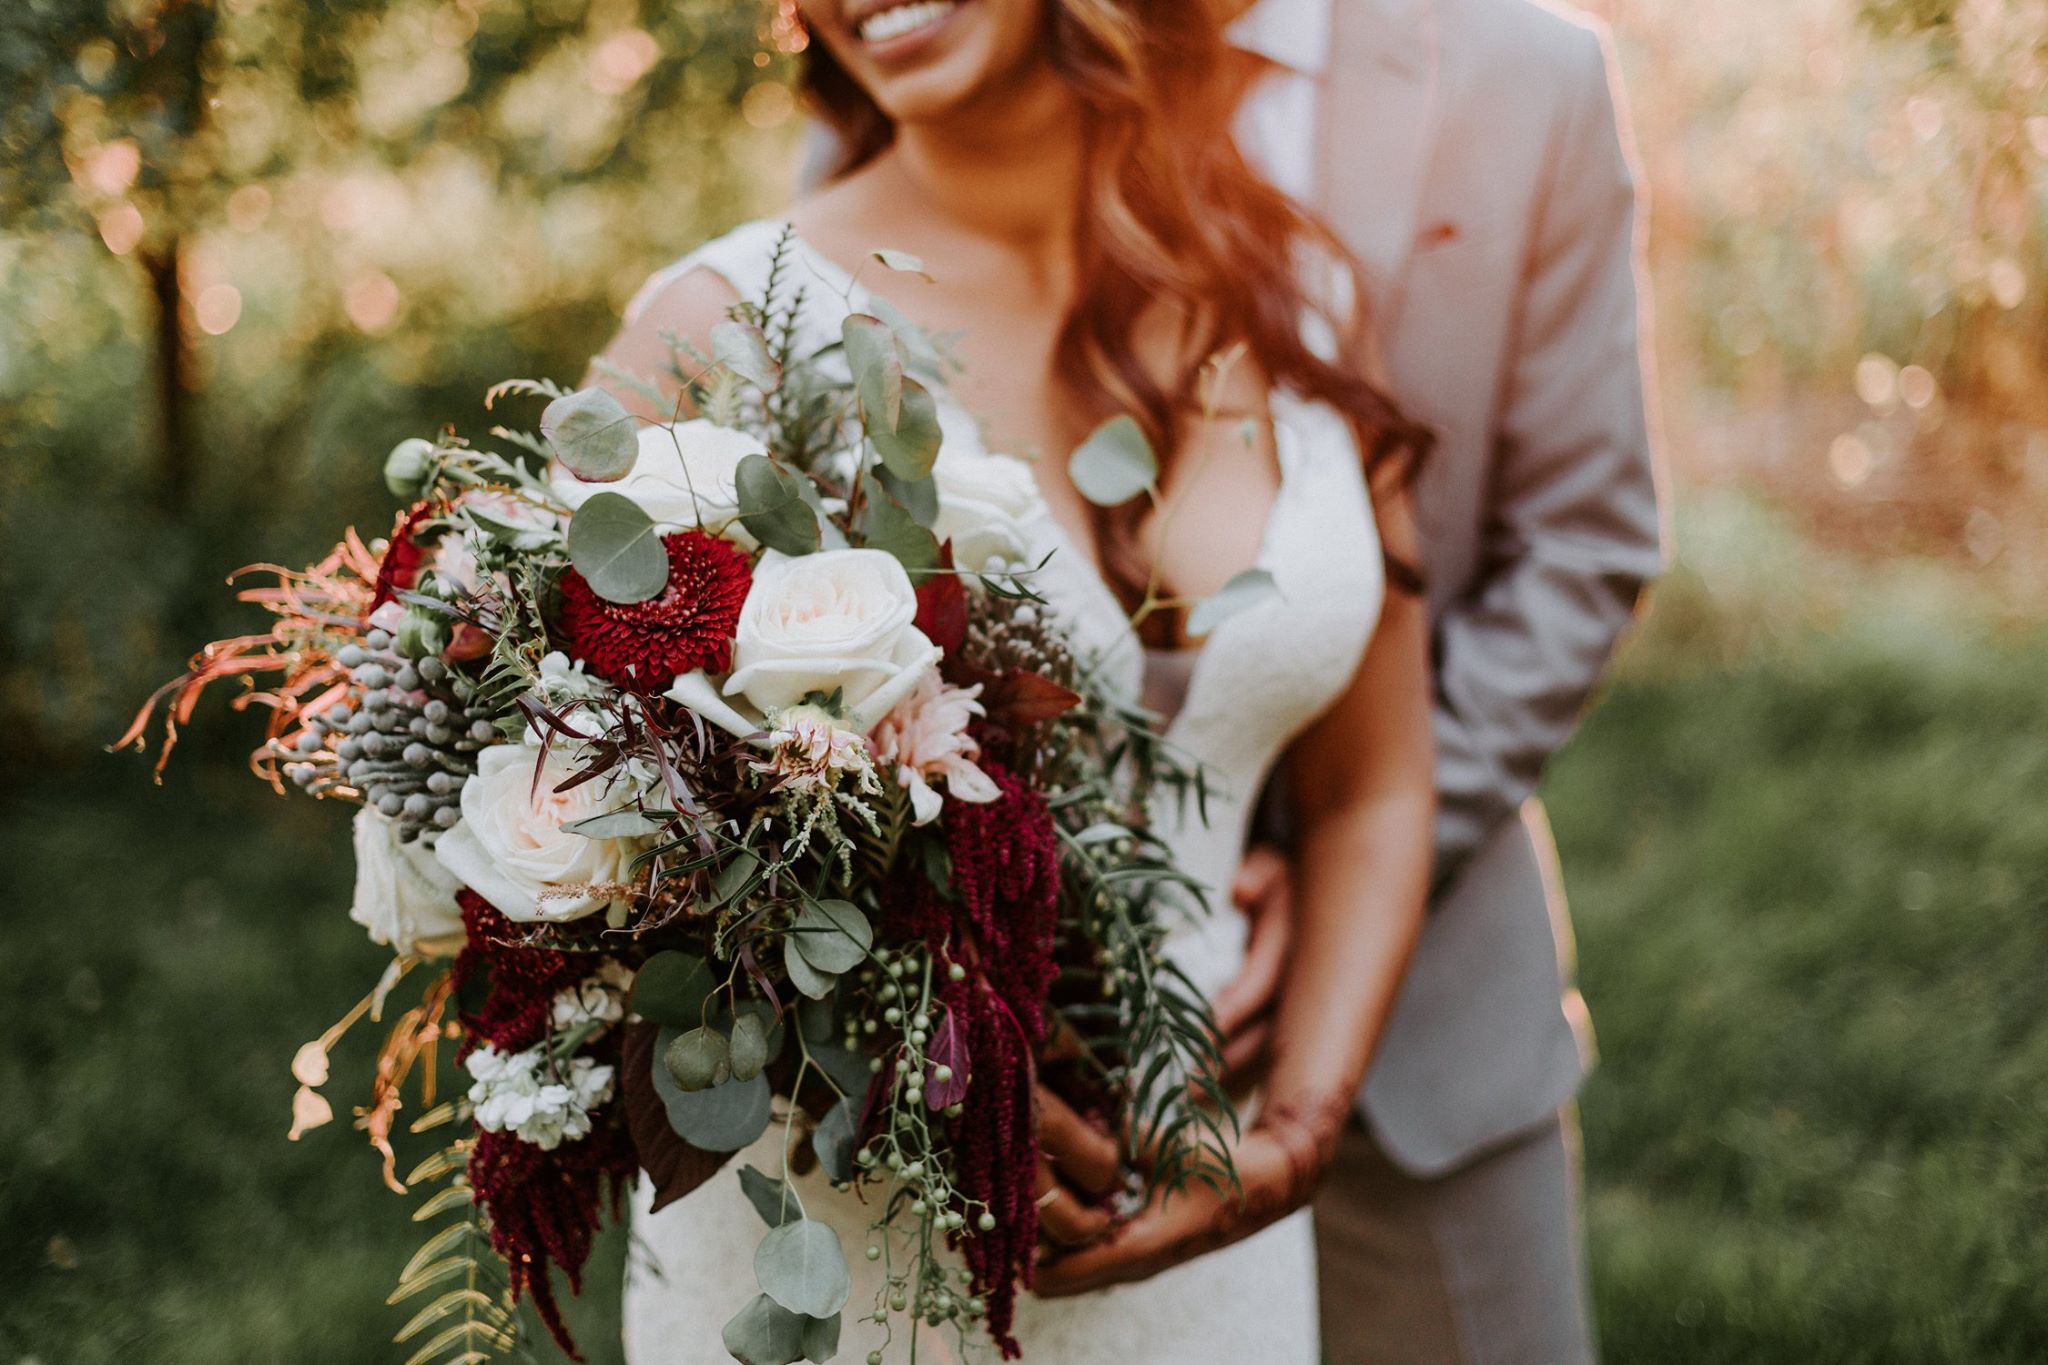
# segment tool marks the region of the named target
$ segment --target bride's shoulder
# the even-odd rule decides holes
[[[678,314],[711,310],[705,326],[723,317],[725,309],[740,298],[758,293],[772,267],[776,245],[787,225],[775,219],[757,219],[740,225],[697,246],[681,258],[651,274],[624,309],[624,322],[629,329],[662,315],[663,324],[677,331]]]

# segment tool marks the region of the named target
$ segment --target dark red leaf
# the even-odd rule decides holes
[[[705,1152],[684,1141],[673,1129],[651,1079],[658,1028],[645,1022],[627,1026],[622,1041],[620,1085],[628,1126],[641,1168],[646,1171],[654,1187],[653,1209],[657,1210],[687,1195],[718,1173],[730,1160],[729,1154]]]
[[[981,699],[991,722],[1013,726],[1035,724],[1053,719],[1080,704],[1081,699],[1076,693],[1036,673],[1017,671],[999,677],[985,689]]]
[[[957,657],[964,646],[968,621],[966,592],[960,577],[953,572],[950,541],[941,549],[941,565],[945,572],[931,574],[916,590],[918,604],[915,625],[936,645],[942,649],[949,660]]]

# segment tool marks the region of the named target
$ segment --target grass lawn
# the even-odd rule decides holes
[[[2048,640],[1861,630],[1734,650],[1707,649],[1701,594],[1677,592],[1549,784],[1604,1061],[1584,1098],[1596,1291],[1608,1359],[1626,1362],[2015,1362],[2048,1360],[2048,990],[2048,730],[2042,719]],[[345,1120],[288,1144],[289,1058],[374,982],[382,957],[343,916],[348,878],[344,812],[270,797],[228,760],[193,752],[154,790],[133,760],[13,785],[0,846],[16,887],[0,936],[0,999],[10,1003],[0,1062],[0,1365],[223,1365],[403,1360],[385,1343],[406,1315],[382,1299],[418,1235]],[[613,1362],[619,1238],[612,1239],[578,1315],[590,1359]],[[345,1107],[374,1042],[361,1028],[337,1055],[332,1097]]]

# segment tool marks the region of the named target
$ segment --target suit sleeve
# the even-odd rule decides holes
[[[1493,448],[1493,485],[1482,540],[1482,571],[1470,590],[1442,610],[1435,634],[1439,681],[1434,734],[1439,756],[1438,878],[1440,883],[1533,792],[1548,758],[1566,742],[1647,582],[1663,565],[1662,531],[1639,331],[1637,203],[1630,151],[1604,45],[1588,33],[1553,138],[1549,170],[1539,196]]]

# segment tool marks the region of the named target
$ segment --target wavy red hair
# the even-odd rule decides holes
[[[1351,422],[1373,483],[1409,478],[1432,440],[1376,381],[1365,273],[1346,245],[1322,221],[1253,171],[1232,137],[1236,108],[1258,68],[1225,41],[1223,16],[1205,0],[1050,0],[1043,39],[1052,65],[1086,110],[1088,152],[1077,246],[1078,285],[1056,345],[1055,362],[1064,389],[1092,420],[1129,412],[1160,451],[1174,451],[1197,406],[1206,359],[1241,343],[1273,383],[1332,406]],[[894,137],[890,119],[822,44],[807,45],[806,93],[841,140],[836,176],[857,169],[885,149]],[[1141,591],[1148,571],[1135,540],[1141,503],[1095,511],[1106,572],[1127,594]],[[1135,332],[1161,306],[1187,320],[1181,361],[1169,374],[1154,373],[1141,363]],[[1322,354],[1308,341],[1308,319],[1318,319],[1335,346]],[[1414,590],[1420,581],[1412,567],[1390,561],[1392,581]],[[1315,278],[1354,281],[1345,300],[1310,283]]]

